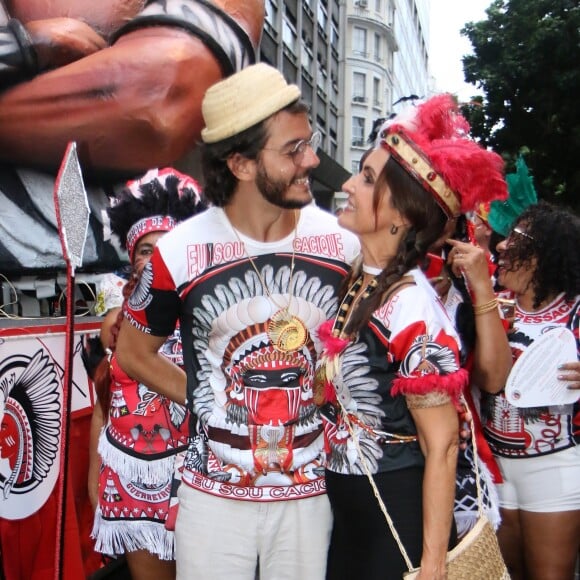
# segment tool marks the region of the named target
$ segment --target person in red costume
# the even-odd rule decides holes
[[[146,386],[130,378],[119,368],[114,350],[119,327],[123,317],[118,308],[112,310],[105,319],[102,332],[107,333],[108,355],[101,363],[95,374],[95,384],[99,399],[94,409],[91,430],[91,467],[89,473],[89,496],[96,511],[93,532],[97,551],[110,555],[126,555],[133,580],[170,580],[175,577],[174,546],[173,532],[165,527],[168,515],[175,460],[178,453],[186,448],[189,417],[184,406],[185,393],[177,394],[173,400],[150,391]],[[140,180],[130,182],[109,212],[112,230],[130,254],[132,274],[123,291],[127,297],[136,285],[159,239],[180,221],[206,208],[196,181],[172,169],[152,170]],[[163,355],[177,364],[182,365],[181,337],[178,326],[160,350]],[[115,320],[112,326],[106,323],[111,317]]]

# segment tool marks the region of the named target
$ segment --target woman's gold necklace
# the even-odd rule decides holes
[[[295,220],[290,273],[288,288],[288,293],[289,297],[287,306],[280,306],[273,297],[254,261],[253,257],[249,255],[245,244],[241,239],[236,229],[230,224],[235,235],[238,241],[242,246],[246,255],[256,274],[267,296],[270,300],[278,309],[270,318],[267,331],[268,337],[275,349],[285,353],[297,351],[305,345],[309,337],[308,331],[304,322],[298,317],[289,312],[293,297],[292,290],[292,286],[295,262],[295,244],[297,235],[298,217],[295,210],[294,215]]]

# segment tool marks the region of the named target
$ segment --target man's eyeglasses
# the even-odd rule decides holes
[[[300,165],[308,147],[309,147],[316,153],[321,143],[322,137],[321,132],[317,131],[312,134],[310,139],[306,140],[304,139],[297,142],[290,150],[286,151],[278,149],[264,147],[263,149],[266,150],[276,151],[281,154],[290,157],[295,165]]]

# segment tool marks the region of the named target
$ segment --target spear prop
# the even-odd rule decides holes
[[[74,356],[75,268],[81,267],[89,222],[90,210],[84,185],[75,142],[70,142],[67,146],[55,183],[54,194],[54,202],[58,229],[63,255],[66,265],[66,339],[63,384],[63,405],[58,496],[56,558],[55,578],[63,578],[64,554],[64,541],[67,503],[66,499],[67,487],[70,418],[72,395],[72,368]]]

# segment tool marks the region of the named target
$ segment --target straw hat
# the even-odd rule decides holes
[[[202,131],[202,138],[205,143],[214,143],[236,135],[266,119],[301,97],[300,89],[295,84],[288,84],[281,73],[276,69],[264,63],[259,63],[248,67],[209,88],[202,101],[202,112],[206,127]]]

